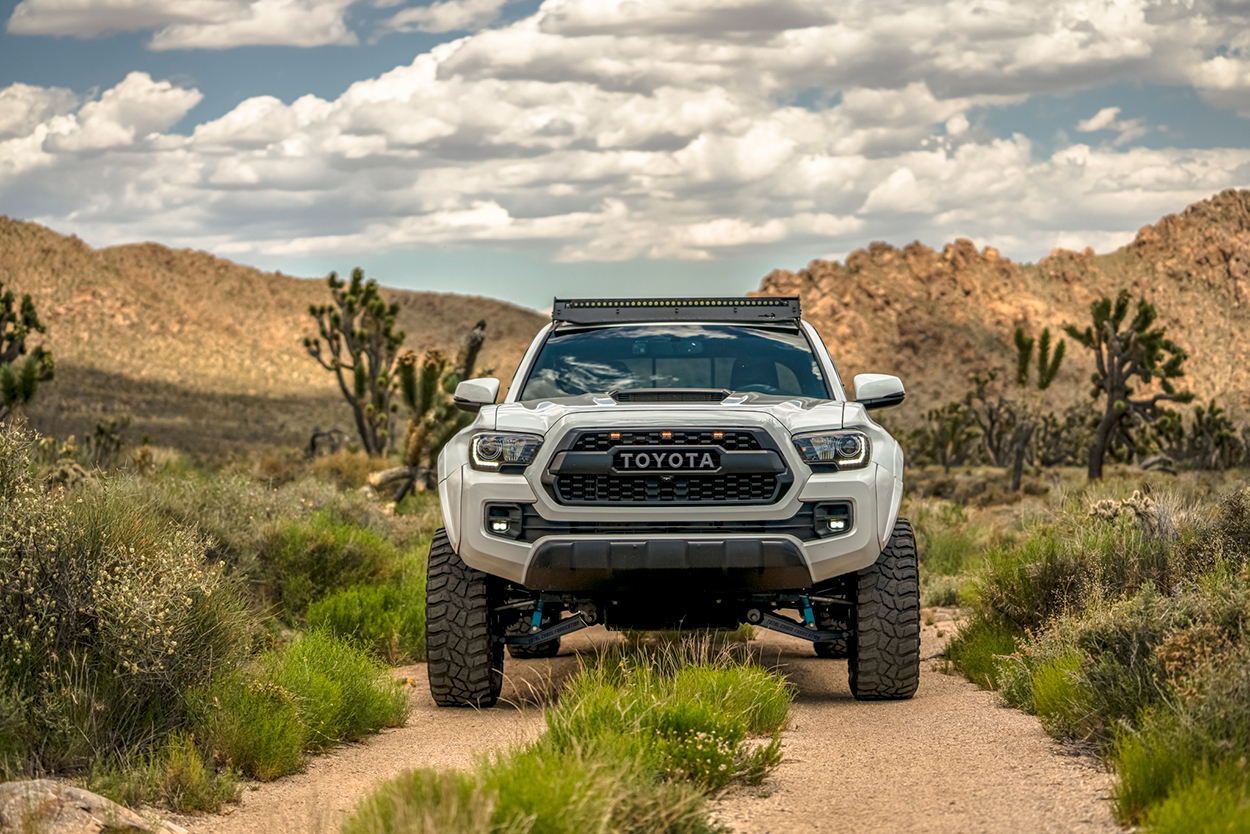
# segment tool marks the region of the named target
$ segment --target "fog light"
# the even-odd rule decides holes
[[[521,538],[523,527],[523,514],[520,506],[515,504],[488,504],[485,509],[485,530],[492,535],[513,539]]]
[[[813,510],[816,534],[820,537],[838,536],[848,533],[852,528],[853,519],[852,506],[851,502],[819,503]]]

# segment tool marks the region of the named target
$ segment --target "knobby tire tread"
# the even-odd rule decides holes
[[[912,698],[918,686],[920,671],[920,613],[917,551],[913,529],[906,519],[898,518],[888,543],[875,564],[857,574],[855,615],[856,629],[849,646],[848,668],[850,689],[856,700],[898,700]]]
[[[502,688],[503,644],[497,640],[492,628],[491,594],[492,580],[489,575],[466,565],[452,547],[444,529],[439,529],[434,535],[428,560],[426,601],[428,674],[431,695],[438,706],[490,707],[496,703]]]

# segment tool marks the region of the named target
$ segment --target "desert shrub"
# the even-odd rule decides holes
[[[358,586],[334,593],[311,604],[306,612],[309,627],[324,629],[337,636],[358,642],[392,665],[425,658],[425,601],[424,574],[417,571],[401,586]]]
[[[781,760],[777,733],[786,722],[792,694],[780,677],[741,660],[739,653],[704,640],[660,647],[610,650],[591,660],[562,692],[559,706],[547,713],[548,731],[530,746],[485,759],[469,774],[410,773],[389,782],[362,803],[342,830],[347,834],[371,832],[583,832],[710,832],[718,830],[705,813],[705,794],[738,780],[757,781]]]
[[[0,470],[5,476],[0,504],[0,680],[1,722],[20,715],[19,730],[9,743],[30,770],[53,770],[84,765],[96,757],[142,745],[185,722],[180,694],[236,662],[248,650],[253,622],[236,586],[220,565],[206,560],[204,540],[192,530],[166,521],[111,480],[81,491],[45,493],[29,475],[31,437],[15,429],[0,430]]]
[[[264,782],[301,769],[305,751],[323,748],[345,740],[354,740],[382,728],[402,725],[410,710],[404,684],[390,677],[388,670],[358,646],[320,631],[313,631],[278,649],[267,652],[245,669],[224,674],[190,696],[196,720],[217,758]]]
[[[260,574],[267,599],[278,605],[288,617],[298,617],[304,614],[310,602],[332,592],[363,584],[383,584],[397,581],[402,570],[400,551],[379,533],[336,518],[332,512],[323,510],[305,518],[283,519],[270,526],[262,543],[262,564]]]
[[[1113,794],[1120,820],[1156,831],[1238,830],[1246,818],[1250,774],[1245,763],[1250,750],[1250,592],[1247,537],[1250,530],[1250,492],[1240,490],[1205,506],[1174,494],[1093,495],[1066,505],[1049,521],[1031,528],[1018,544],[989,552],[974,584],[974,615],[949,648],[948,657],[974,680],[999,685],[1007,702],[1037,714],[1053,736],[1093,743],[1114,763],[1119,779]],[[1016,649],[992,648],[998,637],[1013,634]]]

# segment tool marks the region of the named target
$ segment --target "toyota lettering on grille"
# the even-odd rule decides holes
[[[616,452],[613,459],[613,468],[620,472],[712,472],[720,469],[720,452],[705,447],[693,449],[671,448],[656,450],[631,450],[623,449]]]

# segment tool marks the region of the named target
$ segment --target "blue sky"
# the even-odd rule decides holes
[[[1050,0],[1026,5],[987,0],[828,3],[809,0],[103,0],[0,0],[0,211],[103,245],[144,240],[201,248],[238,261],[309,277],[358,265],[388,285],[493,295],[541,309],[553,295],[738,293],[754,288],[767,272],[849,252],[874,240],[935,245],[963,236],[1022,260],[1036,260],[1056,246],[1108,250],[1129,241],[1138,227],[1224,188],[1250,186],[1250,3],[1158,0]]]

